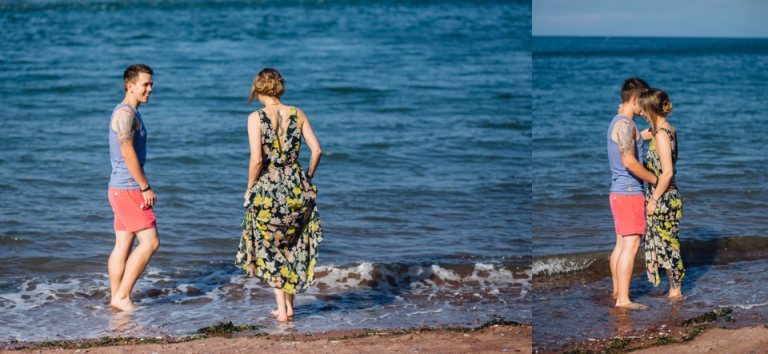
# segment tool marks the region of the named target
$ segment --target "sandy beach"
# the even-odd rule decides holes
[[[528,325],[491,325],[483,329],[465,331],[433,329],[389,330],[373,330],[337,331],[324,333],[262,336],[244,332],[235,335],[231,338],[214,337],[175,343],[173,337],[157,340],[162,343],[142,344],[135,344],[135,340],[116,341],[107,346],[84,347],[76,348],[78,341],[65,342],[53,347],[42,347],[38,345],[28,344],[24,350],[36,353],[106,353],[110,354],[123,353],[233,353],[265,351],[271,353],[330,353],[337,354],[362,353],[531,353],[532,343],[532,328]],[[0,353],[19,353],[21,350],[0,350]]]

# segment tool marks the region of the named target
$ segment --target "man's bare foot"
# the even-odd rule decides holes
[[[615,306],[617,307],[629,309],[636,309],[643,310],[648,309],[648,307],[642,304],[638,303],[629,302],[627,303],[621,304],[617,303]]]
[[[122,299],[113,298],[110,303],[111,306],[116,308],[122,311],[130,311],[136,309],[137,307],[130,299],[129,297],[126,297]]]

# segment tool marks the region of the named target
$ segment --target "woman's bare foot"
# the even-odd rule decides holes
[[[129,297],[126,297],[121,299],[117,298],[112,298],[110,305],[122,311],[130,311],[136,309],[137,307],[131,300]]]
[[[277,310],[271,310],[270,312],[273,317],[279,317],[279,310],[275,309]],[[287,317],[290,318],[294,317],[294,315],[292,309],[287,311]]]
[[[269,313],[274,317],[280,322],[287,322],[291,316],[287,316],[286,314],[281,314],[279,310],[273,310]]]
[[[643,310],[648,309],[648,307],[642,304],[638,303],[629,302],[622,304],[616,303],[616,307],[624,308],[629,309],[636,309]]]
[[[683,296],[681,292],[679,291],[675,292],[669,291],[671,292],[667,293],[666,297],[671,300],[679,300],[683,299]]]

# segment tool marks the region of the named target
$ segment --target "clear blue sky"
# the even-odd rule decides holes
[[[768,0],[532,0],[532,35],[537,36],[639,36],[662,37],[729,37],[768,38]]]

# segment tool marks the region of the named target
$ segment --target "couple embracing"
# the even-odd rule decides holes
[[[612,183],[610,193],[610,204],[614,219],[616,235],[616,245],[610,257],[613,291],[617,307],[644,309],[644,305],[630,301],[629,290],[635,258],[641,243],[645,241],[645,259],[648,278],[656,287],[660,284],[660,270],[665,268],[670,286],[668,294],[669,299],[682,299],[681,281],[685,273],[680,252],[678,220],[682,217],[682,199],[674,179],[677,156],[677,137],[675,128],[667,121],[667,117],[672,111],[672,104],[666,92],[649,86],[644,80],[629,77],[623,84],[621,90],[622,103],[607,132],[607,143],[609,160],[612,172]],[[640,131],[633,120],[640,114],[652,125],[648,129]],[[650,141],[645,166],[641,162],[645,139]],[[647,188],[643,190],[643,181],[647,182]]]

